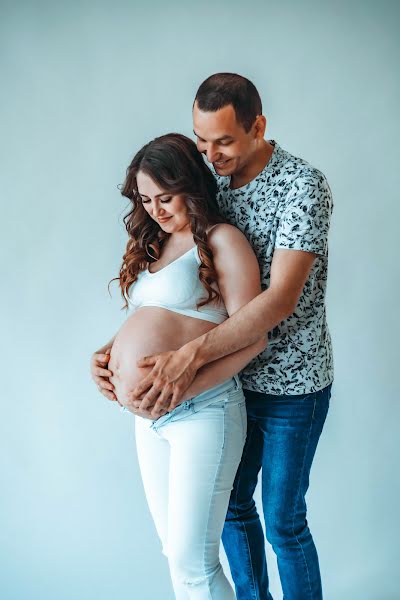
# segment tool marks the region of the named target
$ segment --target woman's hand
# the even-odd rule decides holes
[[[108,363],[110,358],[111,346],[106,348],[102,348],[94,353],[91,358],[91,375],[100,392],[109,400],[118,402],[117,398],[114,392],[114,385],[108,380],[113,374],[108,368]]]

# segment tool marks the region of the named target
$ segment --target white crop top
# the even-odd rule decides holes
[[[187,252],[156,272],[152,273],[147,269],[139,273],[138,278],[132,285],[128,294],[128,301],[131,307],[135,310],[141,307],[150,306],[164,308],[173,312],[219,324],[229,317],[223,302],[213,301],[197,309],[197,303],[208,298],[208,293],[200,281],[198,268],[201,263],[197,244]]]

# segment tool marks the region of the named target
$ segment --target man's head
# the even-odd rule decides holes
[[[262,113],[262,106],[260,97],[256,88],[249,80],[237,74],[225,73],[219,73],[209,77],[200,85],[195,98],[193,109],[194,132],[197,138],[197,146],[200,152],[205,154],[208,161],[212,163],[217,173],[226,176],[239,173],[249,162],[263,140],[265,131],[266,121]]]

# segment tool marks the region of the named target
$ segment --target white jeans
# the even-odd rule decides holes
[[[148,504],[169,565],[174,589],[177,600],[234,600],[235,594],[223,571],[219,558],[220,540],[234,479],[241,457],[246,435],[246,417],[245,400],[239,379],[236,377],[184,403],[165,416],[153,421],[136,416],[136,440],[139,463]]]

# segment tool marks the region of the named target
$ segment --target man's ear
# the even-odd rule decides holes
[[[263,115],[258,115],[253,126],[254,128],[255,137],[263,139],[265,134],[266,128],[266,122],[267,124],[266,117]]]

